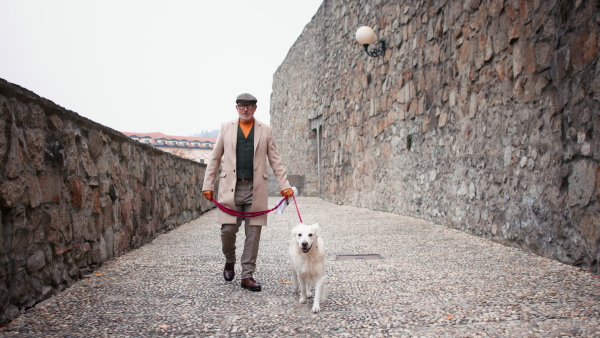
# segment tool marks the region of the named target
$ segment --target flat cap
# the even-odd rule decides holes
[[[236,103],[241,103],[239,102],[248,103],[257,103],[257,99],[252,95],[248,93],[243,93],[239,95],[238,95],[236,99]]]

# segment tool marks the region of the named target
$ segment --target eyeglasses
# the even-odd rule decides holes
[[[248,105],[244,105],[238,104],[237,106],[240,110],[244,110],[246,109],[250,110],[254,109],[256,105],[252,104]]]

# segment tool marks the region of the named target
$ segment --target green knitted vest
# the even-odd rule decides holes
[[[236,170],[238,179],[253,179],[253,168],[254,146],[254,125],[253,125],[247,138],[244,135],[242,129],[238,124],[237,142],[236,153]]]

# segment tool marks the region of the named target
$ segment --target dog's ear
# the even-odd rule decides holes
[[[294,237],[295,236],[298,234],[298,229],[301,224],[302,226],[302,223],[299,224],[295,226],[291,229],[291,233]]]
[[[315,235],[319,235],[318,234],[320,230],[320,227],[319,223],[316,223],[312,225],[313,232]]]

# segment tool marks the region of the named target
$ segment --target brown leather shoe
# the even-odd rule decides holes
[[[227,281],[231,281],[233,280],[235,275],[235,271],[234,266],[235,268],[235,263],[228,263],[226,262],[223,272],[223,276],[226,282]]]
[[[251,277],[252,278],[245,278],[241,280],[241,287],[249,290],[250,291],[261,291],[261,285],[259,284]]]

